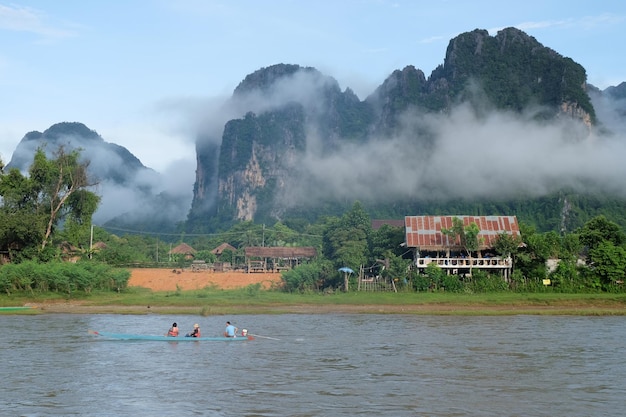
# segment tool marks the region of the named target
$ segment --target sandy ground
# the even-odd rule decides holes
[[[203,271],[195,272],[185,269],[178,269],[174,270],[164,269],[132,269],[128,286],[149,288],[154,291],[175,291],[178,287],[182,290],[192,290],[201,289],[207,287],[216,287],[222,289],[230,289],[246,287],[248,285],[260,283],[264,289],[270,288],[273,283],[281,283],[281,278],[280,273],[256,273],[234,272],[215,272]]]

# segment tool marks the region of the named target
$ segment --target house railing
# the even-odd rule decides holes
[[[511,258],[502,258],[498,257],[486,258],[437,258],[425,257],[416,259],[416,264],[418,268],[424,268],[430,264],[433,263],[444,269],[448,268],[452,269],[457,268],[470,268],[495,269],[512,268],[513,262]]]

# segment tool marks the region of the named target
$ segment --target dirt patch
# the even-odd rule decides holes
[[[134,287],[141,287],[148,288],[154,291],[195,290],[207,287],[216,287],[222,289],[231,289],[242,288],[252,284],[261,284],[264,289],[268,289],[274,284],[280,284],[281,280],[281,273],[259,273],[198,271],[198,272],[182,269],[142,269],[131,269],[131,276],[128,285]]]

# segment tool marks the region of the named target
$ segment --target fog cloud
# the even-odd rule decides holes
[[[626,165],[622,160],[626,152],[626,130],[624,102],[596,98],[595,106],[600,125],[591,127],[564,114],[549,122],[537,116],[546,109],[534,108],[522,114],[504,111],[485,112],[489,105],[482,107],[479,113],[469,105],[459,105],[446,114],[430,114],[408,111],[401,118],[401,129],[392,137],[372,137],[365,143],[343,140],[333,141],[333,152],[328,152],[328,138],[321,137],[314,124],[307,126],[307,150],[294,161],[283,193],[276,199],[285,206],[310,205],[320,201],[349,201],[354,200],[382,202],[400,199],[428,201],[462,199],[503,199],[544,196],[565,189],[589,193],[600,191],[626,198],[623,180],[626,176]],[[291,101],[301,103],[310,114],[324,110],[322,93],[334,80],[315,72],[298,72],[294,76],[281,78],[272,89],[236,95],[224,104],[197,112],[199,137],[209,138],[219,146],[224,124],[229,120],[242,117],[248,112],[259,114],[280,108]]]
[[[309,151],[297,164],[300,180],[289,184],[287,195],[294,204],[328,198],[379,201],[408,198],[425,201],[433,200],[531,197],[538,197],[566,188],[582,192],[602,191],[626,197],[623,180],[626,176],[626,165],[622,162],[626,151],[625,133],[602,134],[573,119],[563,117],[549,123],[537,121],[533,113],[523,115],[495,111],[490,114],[478,116],[469,106],[459,106],[446,115],[430,115],[407,113],[404,117],[404,130],[396,136],[375,138],[365,145],[349,143],[341,146],[330,155]],[[313,131],[309,136],[310,149],[315,149],[319,139]]]

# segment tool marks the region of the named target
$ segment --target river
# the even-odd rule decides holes
[[[626,403],[626,318],[620,317],[526,316],[481,317],[329,314],[309,315],[243,315],[237,316],[97,315],[50,314],[4,316],[0,318],[5,334],[0,340],[2,367],[0,386],[0,416],[301,416],[552,416],[623,416]],[[163,334],[175,320],[183,333],[199,323],[204,336],[218,336],[223,330],[226,319],[260,337],[250,343],[115,341],[88,334],[89,329],[121,333]]]

